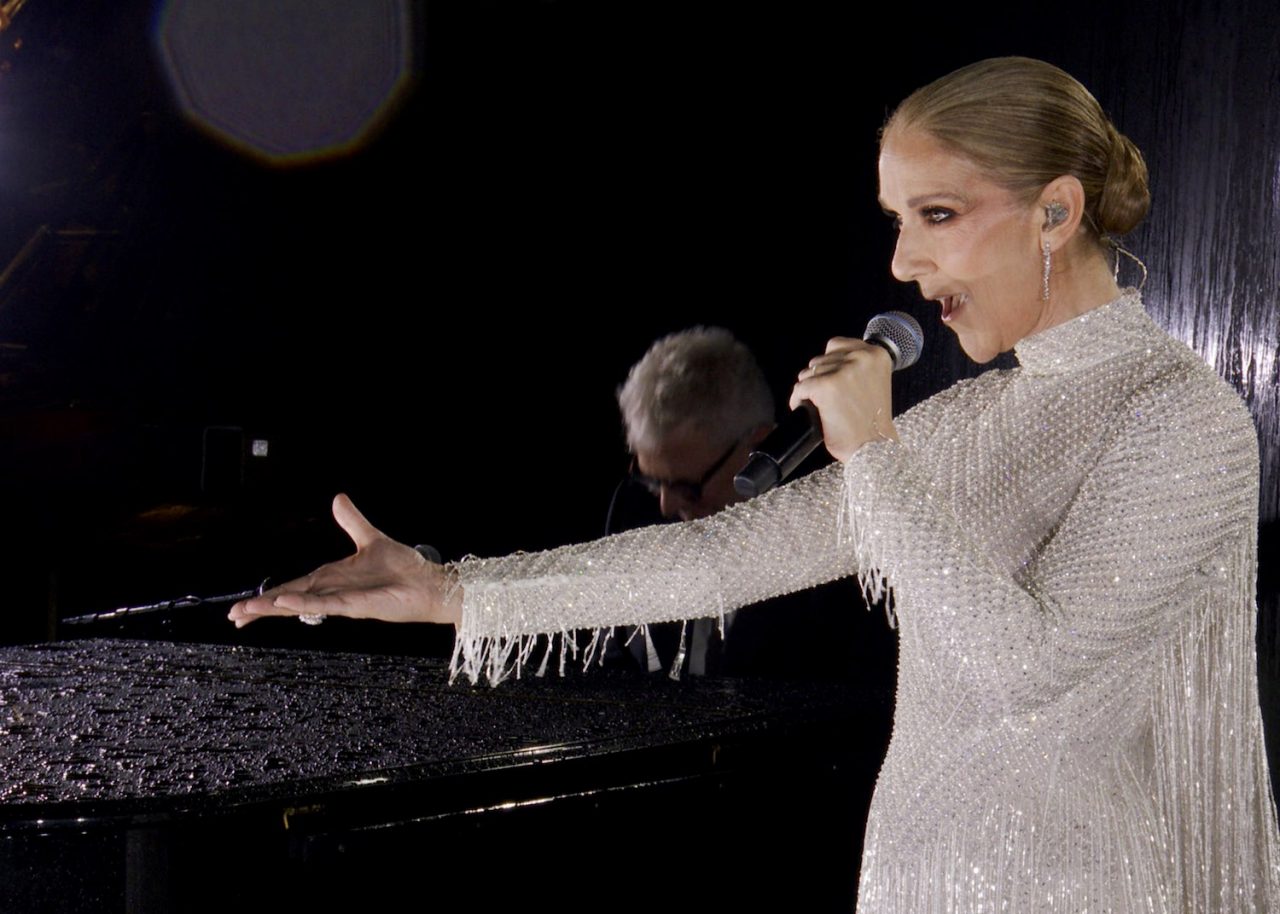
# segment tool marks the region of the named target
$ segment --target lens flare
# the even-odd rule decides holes
[[[224,142],[269,162],[288,163],[345,154],[364,142],[385,121],[412,75],[410,14],[406,0],[362,0],[358,3],[330,0],[274,0],[269,4],[244,0],[170,0],[161,10],[155,31],[158,48],[173,94],[187,117]]]

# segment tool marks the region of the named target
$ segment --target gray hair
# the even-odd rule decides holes
[[[755,428],[775,422],[774,401],[771,389],[752,352],[724,328],[698,326],[660,338],[632,368],[617,393],[630,449],[653,448],[664,435],[684,423],[691,423],[710,438],[726,445]]]

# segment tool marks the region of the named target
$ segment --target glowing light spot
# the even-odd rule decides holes
[[[385,120],[411,77],[409,9],[406,0],[363,0],[358,4],[327,0],[275,0],[269,4],[241,0],[169,0],[160,13],[155,36],[175,98],[190,119],[226,143],[272,162],[304,161],[346,153],[365,141]]]

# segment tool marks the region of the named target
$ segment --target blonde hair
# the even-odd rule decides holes
[[[1139,149],[1116,129],[1092,94],[1068,73],[1046,62],[1022,57],[1002,57],[980,61],[955,71],[913,92],[890,116],[881,131],[881,146],[896,132],[918,129],[982,167],[994,182],[1031,202],[1049,182],[1065,174],[1079,178],[1086,196],[1084,224],[1099,238],[1126,234],[1140,223],[1150,208],[1147,167]]]

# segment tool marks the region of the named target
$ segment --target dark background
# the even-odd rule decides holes
[[[1258,422],[1263,453],[1261,666],[1265,715],[1274,720],[1280,665],[1274,561],[1280,426],[1277,386],[1280,186],[1280,10],[1273,2],[1122,4],[1085,2],[1043,11],[1026,2],[940,12],[885,9],[886,25],[836,4],[438,1],[411,5],[412,78],[368,143],[338,158],[274,166],[220,142],[182,116],[155,49],[162,3],[30,0],[0,39],[0,262],[11,266],[0,279],[0,495],[4,500],[4,641],[38,640],[56,634],[58,617],[182,595],[237,590],[347,552],[326,513],[332,493],[344,490],[393,537],[436,545],[446,558],[540,548],[599,535],[612,488],[627,466],[612,393],[655,336],[698,323],[728,325],[756,350],[783,400],[796,370],[834,334],[859,334],[871,314],[894,307],[916,312],[927,330],[924,363],[897,379],[902,408],[975,371],[913,289],[895,286],[886,268],[894,237],[875,200],[876,127],[907,91],[968,61],[1003,53],[1044,57],[1078,76],[1148,156],[1155,202],[1150,220],[1127,241],[1152,270],[1144,292],[1149,310],[1242,390]],[[382,637],[332,625],[322,635],[267,621],[237,636],[216,619],[226,608],[148,623],[134,632],[348,645]],[[247,456],[252,438],[270,441],[268,458]]]

